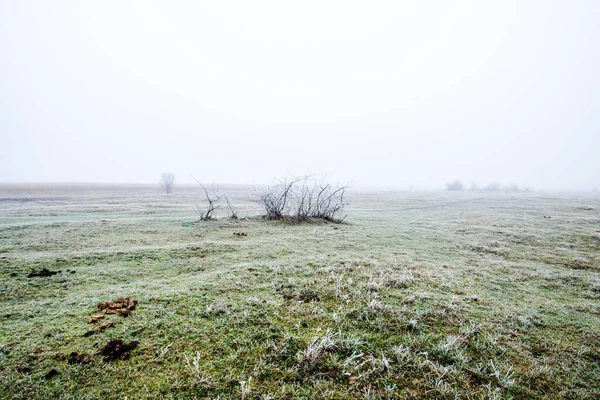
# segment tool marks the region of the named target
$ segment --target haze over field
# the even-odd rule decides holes
[[[237,183],[267,183],[284,172],[329,171],[332,179],[363,184],[443,188],[444,183],[456,178],[483,185],[494,181],[552,189],[583,189],[600,188],[600,74],[600,1],[397,2],[302,2],[294,5],[277,2],[175,2],[145,1],[115,2],[20,1],[0,0],[0,182],[157,182],[161,171],[175,171],[180,182],[192,183],[190,173],[200,180]]]

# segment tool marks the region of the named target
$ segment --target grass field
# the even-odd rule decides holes
[[[294,224],[262,220],[247,187],[223,187],[246,219],[194,223],[194,188],[168,197],[149,187],[25,187],[4,185],[0,191],[0,398],[14,399],[199,398],[284,399],[407,398],[600,398],[600,197],[594,195],[373,192],[354,190],[343,225],[321,222]],[[139,303],[129,316],[109,315],[91,325],[87,318],[98,313],[98,302],[134,297]],[[124,359],[112,360],[100,351],[112,339],[138,343]],[[27,278],[29,273],[46,268],[57,275]],[[108,321],[114,324],[101,331],[99,324]]]

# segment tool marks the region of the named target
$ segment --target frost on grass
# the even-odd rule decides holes
[[[210,378],[201,368],[201,354],[198,350],[192,356],[184,355],[187,370],[197,383],[206,383],[210,382]]]
[[[186,218],[173,207],[152,207],[162,218],[152,219],[119,221],[114,213],[114,222],[86,225],[63,213],[59,218],[72,221],[59,226],[27,224],[1,233],[10,250],[4,263],[22,276],[34,268],[78,267],[71,290],[57,297],[53,279],[38,279],[35,286],[23,287],[23,279],[5,279],[12,307],[3,321],[11,334],[0,343],[0,374],[7,384],[0,388],[0,397],[52,398],[68,392],[67,380],[55,379],[51,385],[42,385],[44,375],[51,367],[67,376],[53,354],[86,349],[97,340],[75,335],[84,323],[67,311],[55,312],[64,304],[81,304],[81,310],[112,293],[121,294],[125,288],[150,301],[132,315],[130,333],[142,344],[136,356],[113,364],[91,363],[85,366],[89,380],[80,381],[93,397],[101,397],[102,389],[92,379],[102,373],[115,384],[115,391],[129,397],[156,397],[156,389],[192,398],[454,398],[477,399],[524,398],[596,398],[600,384],[595,368],[600,340],[595,325],[600,287],[596,272],[598,261],[597,219],[590,219],[591,211],[566,209],[562,201],[542,199],[492,201],[483,197],[464,204],[431,195],[418,200],[387,198],[416,211],[374,215],[372,210],[347,225],[313,224],[288,225],[261,220],[223,221],[200,225],[181,225]],[[54,260],[75,249],[82,255],[58,262]],[[18,366],[32,354],[29,376]],[[85,253],[87,247],[107,249],[101,256]],[[77,235],[77,242],[54,243],[52,236],[72,240]],[[19,338],[26,338],[32,349],[23,347]],[[242,240],[230,233],[249,232]],[[125,281],[115,284],[113,276],[123,276]],[[120,381],[124,368],[131,379]],[[140,206],[133,201],[129,210],[136,212]],[[119,237],[109,230],[119,228]]]
[[[332,333],[328,330],[326,333],[319,337],[315,337],[309,342],[304,350],[298,352],[296,357],[299,365],[302,366],[313,365],[319,361],[326,353],[337,349],[338,345],[339,333]]]

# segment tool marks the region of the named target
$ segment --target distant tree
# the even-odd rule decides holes
[[[485,186],[483,190],[486,191],[492,192],[496,192],[501,190],[501,185],[499,184],[501,183],[493,182]]]
[[[477,185],[475,181],[474,180],[471,184],[470,189],[468,190],[475,192],[479,191],[480,189],[478,185]]]
[[[172,193],[175,180],[175,174],[174,174],[170,172],[162,172],[160,180],[160,184],[163,189],[167,194],[171,194]]]
[[[464,186],[462,182],[459,180],[455,180],[455,181],[447,183],[446,186],[446,190],[451,191],[460,191],[464,190]]]
[[[519,192],[520,190],[519,186],[517,184],[513,183],[505,187],[505,191],[508,192]]]

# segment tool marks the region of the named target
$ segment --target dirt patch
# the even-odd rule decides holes
[[[91,357],[88,355],[84,354],[80,354],[76,352],[72,352],[69,356],[67,360],[69,364],[81,364],[85,365],[91,363]]]
[[[571,263],[567,263],[567,266],[573,269],[587,269],[592,267],[592,263],[589,259],[585,258],[577,257],[579,258],[572,258]]]
[[[118,339],[109,341],[101,350],[101,352],[104,356],[104,360],[106,361],[125,360],[129,358],[131,350],[138,346],[138,341],[134,341],[129,343],[124,343],[122,340]]]
[[[53,368],[48,371],[45,376],[45,379],[51,379],[55,376],[59,374],[59,372],[55,369]]]
[[[113,326],[113,322],[112,321],[108,321],[100,325],[99,329],[102,330],[103,330],[112,326]]]
[[[296,292],[295,294],[296,288],[295,286],[290,284],[291,285],[279,285],[275,287],[275,291],[280,294],[282,295],[285,300],[291,300],[295,298]]]
[[[88,322],[91,323],[95,323],[100,319],[104,318],[105,314],[117,314],[126,317],[130,314],[131,311],[135,310],[138,301],[133,298],[128,299],[119,299],[112,302],[110,301],[106,301],[98,303],[97,307],[102,313],[89,317]]]
[[[104,318],[105,316],[105,314],[97,314],[88,318],[88,323],[95,323],[99,320]]]
[[[59,273],[59,271],[53,271],[46,269],[48,268],[43,268],[42,270],[38,271],[33,271],[27,275],[28,278],[37,277],[49,277],[55,275]]]
[[[114,325],[115,324],[111,321],[106,321],[100,325],[98,329],[92,330],[89,331],[84,334],[83,337],[88,337],[98,333]]]
[[[28,374],[31,373],[31,369],[29,366],[23,365],[19,365],[18,367],[17,365],[16,371],[20,373],[24,373]]]
[[[247,233],[243,232],[234,232],[233,234],[238,237],[246,237],[248,236]]]
[[[299,292],[295,286],[290,284],[291,285],[279,285],[275,287],[276,292],[282,295],[285,300],[294,300],[300,302],[305,302],[320,301],[320,298],[316,292],[312,290],[308,289],[302,289]]]
[[[320,298],[317,293],[311,290],[304,290],[302,291],[301,291],[297,298],[299,302],[303,302],[320,301]]]

